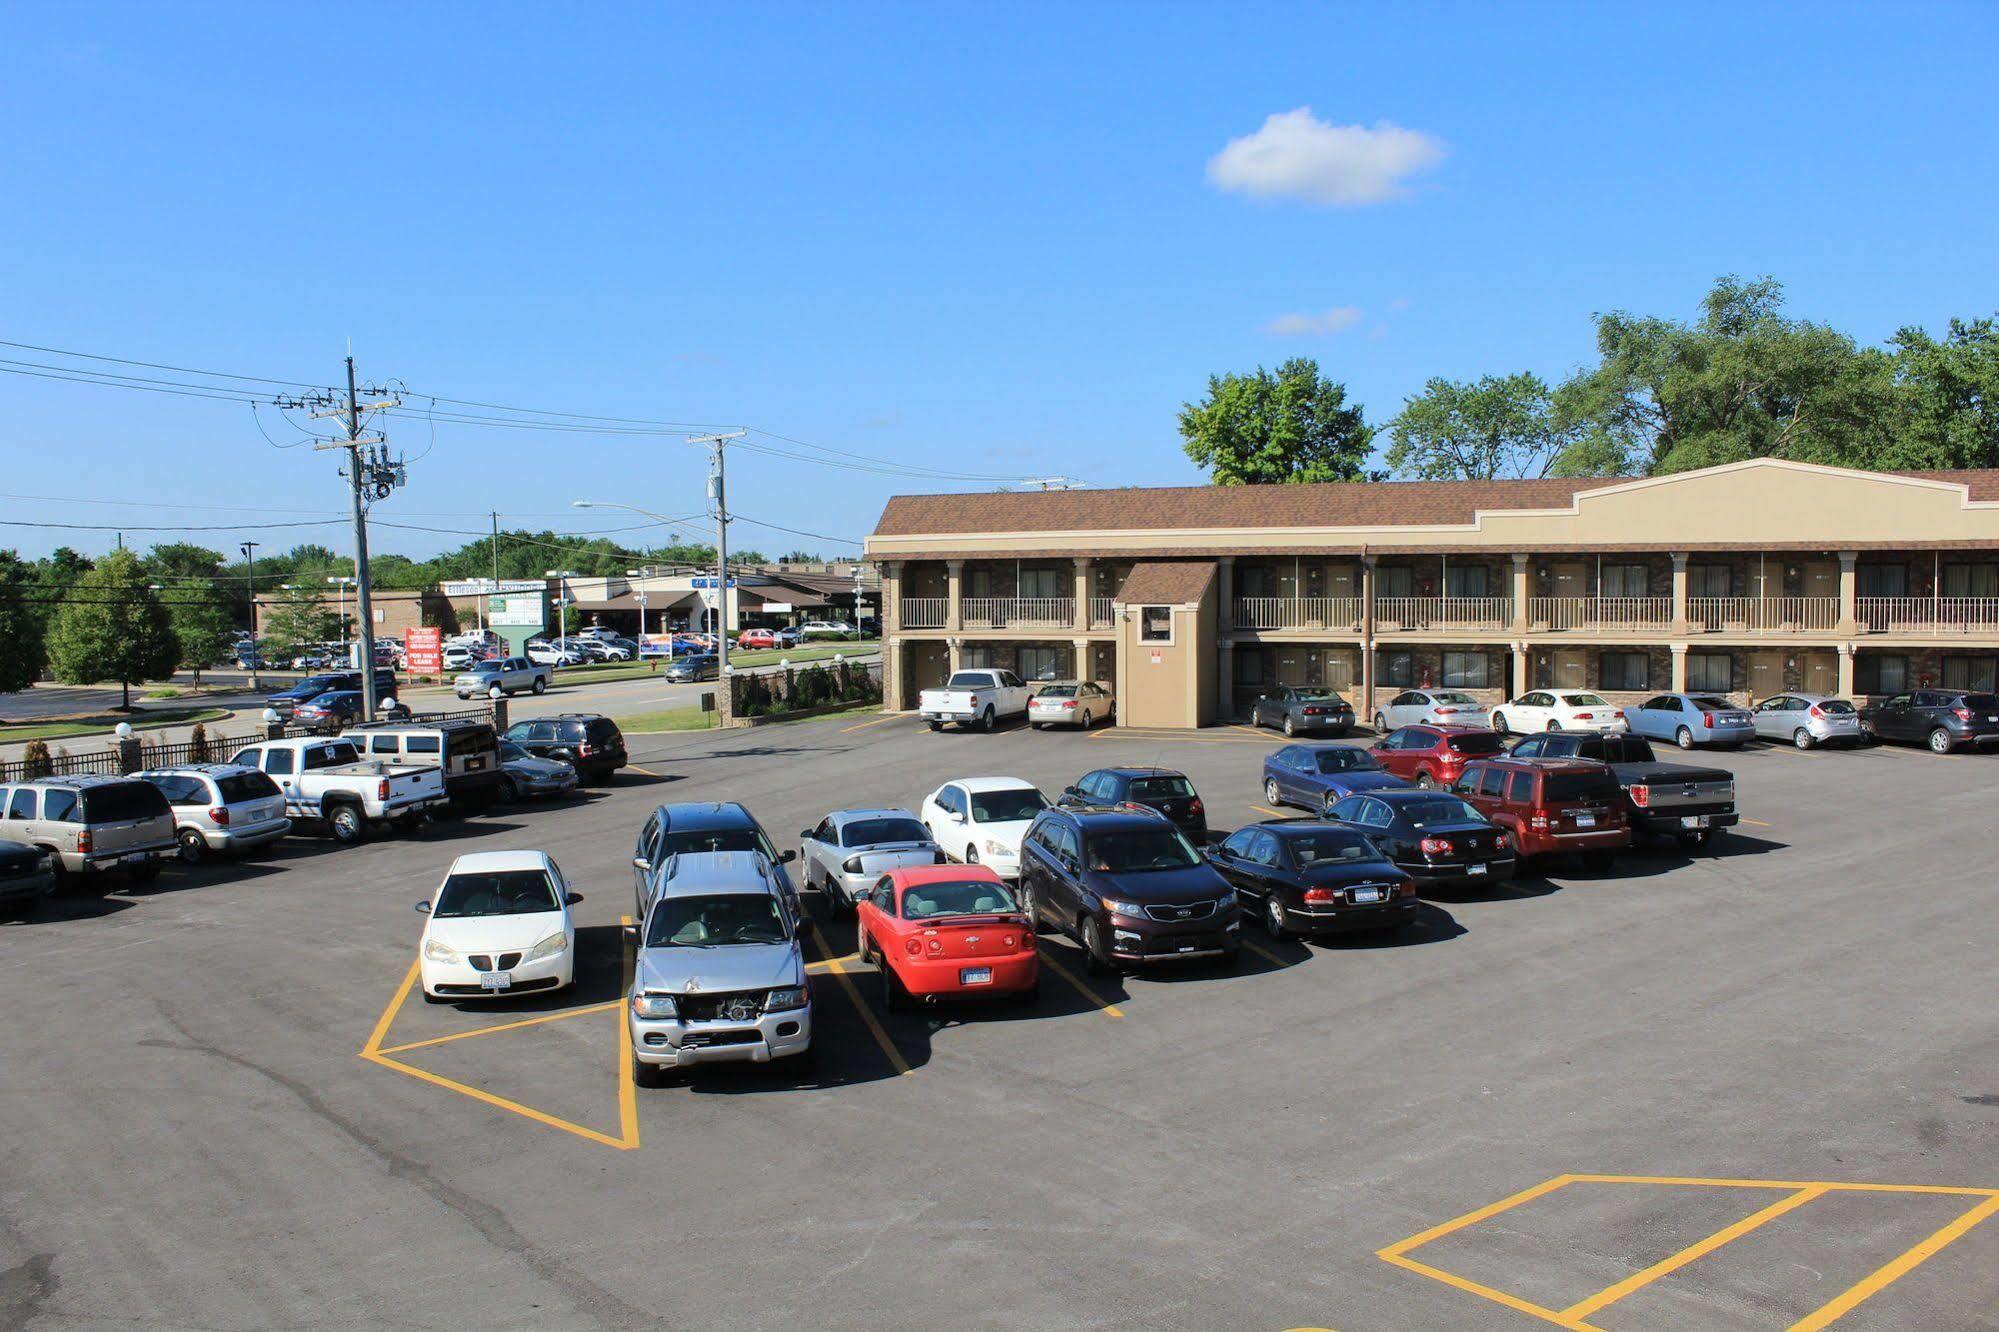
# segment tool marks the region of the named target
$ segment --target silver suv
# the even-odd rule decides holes
[[[0,787],[0,838],[50,851],[59,888],[68,876],[122,868],[138,879],[151,879],[160,872],[160,855],[175,850],[174,814],[156,787],[134,778],[102,776],[48,777]]]
[[[552,673],[548,666],[536,664],[523,655],[485,660],[454,679],[454,691],[459,698],[468,699],[478,694],[485,694],[494,699],[526,690],[538,695],[546,691]]]
[[[811,1054],[810,990],[798,933],[800,923],[787,896],[763,872],[745,876],[743,861],[763,862],[754,852],[682,855],[680,873],[665,877],[641,925],[627,1012],[635,1084],[654,1086],[663,1072],[710,1062],[757,1062]],[[739,862],[727,867],[705,863],[724,859]]]
[[[272,778],[255,768],[231,764],[199,764],[149,770],[136,775],[159,789],[173,811],[180,858],[187,864],[198,864],[215,854],[237,854],[282,838],[290,829],[283,792]]]

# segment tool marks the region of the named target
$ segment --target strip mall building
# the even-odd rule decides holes
[[[1618,703],[1673,688],[1755,699],[1795,689],[1874,698],[1924,686],[1993,690],[1999,658],[1999,471],[1873,473],[1765,459],[1663,477],[1172,488],[893,497],[866,548],[882,571],[887,703],[903,708],[958,666],[1003,666],[1031,679],[1090,677],[1114,684],[1122,725],[1193,728],[1240,716],[1273,683],[1324,683],[1349,694],[1364,717],[1405,687],[1452,687],[1493,702],[1536,687],[1589,688]]]

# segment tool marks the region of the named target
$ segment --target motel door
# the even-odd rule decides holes
[[[1580,598],[1590,595],[1589,580],[1589,568],[1585,563],[1557,563],[1552,569],[1553,581],[1552,595],[1559,597],[1571,597]]]
[[[1837,689],[1838,666],[1836,652],[1814,651],[1801,653],[1802,687],[1806,693],[1831,694]]]
[[[1758,700],[1768,698],[1784,692],[1784,654],[1780,652],[1756,652],[1749,656],[1749,691],[1752,698]]]
[[[1802,594],[1809,597],[1837,598],[1840,594],[1839,566],[1833,562],[1806,562],[1802,567]]]

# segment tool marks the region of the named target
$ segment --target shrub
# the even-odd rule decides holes
[[[192,727],[189,738],[189,762],[197,764],[210,762],[208,736],[204,724],[198,722]]]
[[[29,742],[25,747],[21,761],[23,766],[22,777],[27,780],[53,775],[53,760],[48,746],[45,741],[38,739]]]

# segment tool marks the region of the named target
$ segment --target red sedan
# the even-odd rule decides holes
[[[768,629],[754,628],[744,630],[739,634],[737,646],[742,649],[773,648],[779,646],[775,633]]]
[[[1415,724],[1396,729],[1369,749],[1382,768],[1396,776],[1424,787],[1448,787],[1455,783],[1469,760],[1499,756],[1505,752],[1504,742],[1496,732],[1484,727],[1447,724]]]
[[[985,865],[949,865],[905,867],[886,874],[856,907],[860,959],[875,962],[880,967],[885,1005],[894,1010],[907,1002],[1004,994],[1032,999],[1038,991],[1038,956],[1033,928],[1007,884]]]

